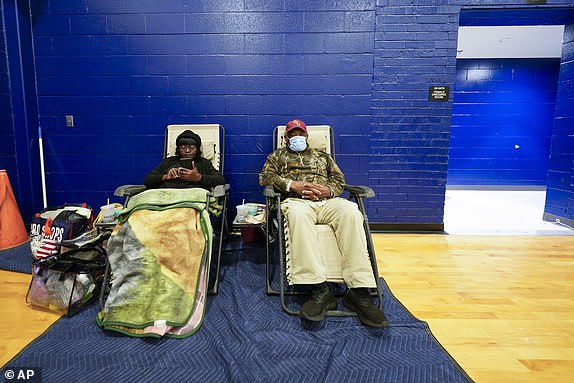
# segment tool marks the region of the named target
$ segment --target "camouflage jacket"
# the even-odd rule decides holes
[[[268,155],[267,159],[259,176],[259,182],[261,186],[271,185],[276,189],[282,192],[285,197],[300,197],[296,193],[290,192],[287,188],[289,181],[303,181],[312,182],[330,187],[334,196],[338,196],[343,192],[345,183],[344,175],[330,155],[326,153],[312,148],[308,148],[302,152],[295,152],[287,148],[281,148]]]

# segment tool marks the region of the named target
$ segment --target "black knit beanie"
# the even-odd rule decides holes
[[[190,130],[186,130],[183,132],[177,137],[176,142],[176,146],[182,145],[195,145],[197,148],[199,154],[201,154],[200,147],[201,149],[201,140],[200,136]],[[177,151],[176,149],[176,153],[178,153]]]

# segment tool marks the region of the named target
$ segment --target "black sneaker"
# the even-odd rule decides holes
[[[310,321],[320,321],[324,319],[327,311],[336,308],[337,304],[336,298],[332,293],[329,286],[325,281],[323,283],[316,285],[312,292],[309,300],[304,303],[301,307],[300,313],[302,317]]]
[[[353,288],[348,289],[342,300],[344,306],[353,311],[356,312],[361,322],[368,326],[382,328],[388,327],[388,321],[384,314],[375,305],[367,288]]]

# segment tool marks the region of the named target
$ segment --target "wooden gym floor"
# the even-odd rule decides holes
[[[475,382],[528,382],[563,383],[574,371],[574,236],[497,236],[418,234],[373,234],[380,272],[397,298],[418,318],[427,322],[433,334]],[[0,327],[0,366],[4,365],[31,341],[41,334],[57,319],[58,315],[28,308],[25,301],[30,275],[0,271],[0,314],[4,320],[4,325]]]
[[[385,278],[394,294],[417,318],[427,321],[433,334],[475,382],[566,382],[574,372],[574,274],[574,236],[510,236],[378,234],[373,236],[381,275]]]

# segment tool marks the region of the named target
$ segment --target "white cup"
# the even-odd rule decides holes
[[[241,204],[243,205],[238,205],[236,206],[237,210],[237,220],[240,222],[244,221],[248,214],[249,210],[249,206],[246,204]]]
[[[112,205],[104,205],[106,206],[101,206],[101,222],[104,223],[110,223],[114,221],[115,219],[115,207]]]

